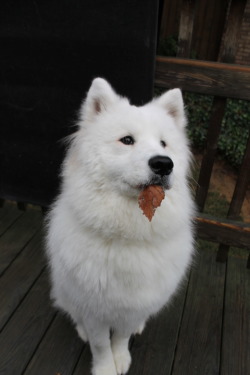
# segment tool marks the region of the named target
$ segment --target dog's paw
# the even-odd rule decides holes
[[[118,375],[122,375],[126,374],[130,366],[131,362],[131,356],[128,349],[123,349],[122,351],[114,350],[113,353],[115,363],[117,372]]]
[[[92,373],[92,375],[117,375],[116,369],[115,368],[114,363],[110,364],[104,365],[99,365],[93,366]]]

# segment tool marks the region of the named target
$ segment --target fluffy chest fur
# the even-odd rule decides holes
[[[74,211],[70,205],[58,203],[53,211],[54,235],[54,244],[51,243],[51,249],[56,249],[55,253],[51,252],[53,272],[55,278],[54,283],[59,285],[63,269],[63,288],[71,297],[75,295],[74,301],[77,309],[84,302],[85,313],[94,313],[115,321],[127,314],[128,310],[141,316],[146,316],[156,313],[168,300],[175,290],[181,279],[189,263],[192,250],[192,241],[188,217],[183,215],[182,220],[175,220],[172,210],[179,207],[171,207],[171,198],[169,195],[167,200],[157,212],[152,224],[143,216],[135,199],[128,199],[122,204],[111,200],[112,204],[107,203],[102,206],[103,216],[96,219],[96,214],[92,206],[93,218],[88,218],[88,226],[83,220],[85,216],[79,210]],[[179,209],[183,208],[181,200]],[[101,203],[97,200],[97,207]],[[90,225],[95,220],[95,225]]]

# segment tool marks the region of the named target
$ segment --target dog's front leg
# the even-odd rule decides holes
[[[125,337],[121,335],[116,331],[114,331],[111,342],[112,350],[116,368],[118,375],[125,374],[126,374],[130,366],[131,361],[131,357],[128,348],[129,337]]]
[[[93,362],[92,373],[94,375],[117,375],[117,373],[115,365],[111,348],[109,327],[100,324],[95,321],[94,325],[92,321],[91,327],[86,326],[87,333],[90,345],[93,358]]]

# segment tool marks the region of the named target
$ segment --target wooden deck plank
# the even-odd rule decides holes
[[[18,305],[41,272],[45,264],[45,258],[42,252],[41,240],[42,234],[39,232],[28,244],[2,276],[0,279],[0,299],[1,303],[0,308],[0,331],[15,309]]]
[[[32,359],[23,375],[33,375],[37,374],[42,375],[54,375],[58,374],[63,375],[71,375],[81,353],[84,344],[77,334],[69,319],[62,314],[59,313],[50,327],[37,351]]]
[[[90,346],[88,344],[84,346],[82,353],[75,369],[72,375],[91,375],[91,369],[92,359],[92,355],[90,350]]]
[[[48,275],[44,272],[20,305],[1,333],[0,338],[0,374],[17,375],[22,374],[24,370],[41,339],[48,327],[55,314],[54,310],[50,306],[49,298]],[[41,374],[39,370],[36,374]]]
[[[250,344],[250,272],[246,267],[246,260],[230,256],[227,265],[216,262],[216,253],[200,249],[200,253],[197,257],[188,282],[176,296],[170,306],[149,322],[141,336],[136,336],[131,342],[132,365],[128,375],[212,375],[216,374],[225,375],[246,374],[250,366],[248,351]],[[45,259],[41,246],[41,233],[39,229],[41,218],[35,218],[37,222],[31,235],[29,224],[35,211],[26,220],[22,219],[27,212],[8,227],[2,238],[9,239],[15,255],[10,261],[10,265],[3,274],[0,279],[0,374],[27,375],[91,375],[91,364],[92,358],[89,346],[82,343],[68,318],[52,309],[49,297],[48,274],[42,271],[45,265]],[[15,246],[10,233],[15,236],[26,230],[30,235],[22,235],[23,240]]]
[[[229,255],[228,262],[228,270],[226,283],[225,306],[225,312],[223,328],[223,341],[222,350],[221,375],[248,374],[250,367],[250,354],[249,356],[250,341],[250,270],[246,268],[246,259],[237,258]]]
[[[17,209],[16,205],[8,203],[6,204],[4,204],[4,206],[0,208],[0,235],[2,235],[18,218],[23,215],[23,214],[24,213]]]
[[[136,335],[133,343],[131,352],[132,356],[132,364],[128,375],[170,375],[174,359],[174,357],[183,310],[186,294],[187,283],[186,281],[182,288],[174,298],[172,302],[159,314],[150,321],[148,323],[141,336]]]
[[[216,253],[204,251],[201,249],[191,273],[186,303],[182,322],[180,332],[173,370],[173,375],[210,375],[219,374],[220,360],[221,330],[222,324],[223,304],[225,271],[225,265],[216,262]]]
[[[8,231],[3,234],[0,238],[0,276],[20,252],[23,248],[31,239],[38,230],[41,225],[42,219],[42,212],[34,210],[31,209],[26,212],[10,227]]]

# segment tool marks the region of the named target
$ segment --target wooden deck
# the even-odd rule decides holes
[[[216,254],[200,249],[197,255],[189,277],[169,307],[156,318],[149,322],[142,336],[136,336],[131,341],[132,365],[128,375],[213,375],[217,374],[228,375],[246,375],[250,373],[250,272],[246,267],[246,260],[235,256],[230,256],[226,265],[215,261]],[[68,319],[53,309],[50,302],[48,277],[42,243],[42,215],[40,211],[29,208],[26,212],[17,211],[15,205],[7,204],[0,211],[0,369],[0,375],[90,375],[91,356],[88,345],[82,343]]]

